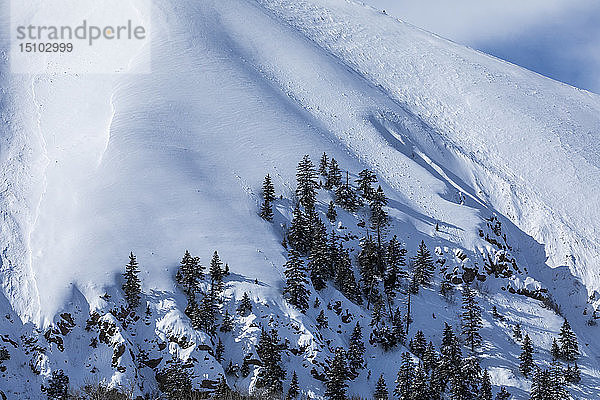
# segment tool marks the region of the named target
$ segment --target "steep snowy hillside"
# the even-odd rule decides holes
[[[357,321],[369,340],[372,307],[348,300],[331,281],[323,291],[311,287],[310,308],[304,315],[282,296],[287,252],[282,242],[293,219],[297,162],[307,153],[316,165],[323,151],[354,179],[367,167],[375,172],[388,199],[386,241],[396,234],[412,258],[422,240],[434,254],[437,268],[433,282],[412,298],[412,319],[405,344],[419,329],[439,349],[445,321],[460,332],[460,291],[474,278],[483,315],[481,365],[489,371],[495,393],[504,385],[518,399],[527,398],[532,381],[519,373],[520,342],[511,335],[517,323],[534,341],[538,365],[548,368],[552,343],[566,316],[579,338],[582,382],[569,388],[575,398],[592,399],[600,397],[596,327],[590,325],[599,302],[600,222],[597,211],[600,200],[600,97],[567,86],[480,53],[455,45],[362,5],[340,0],[211,0],[156,2],[152,19],[152,73],[112,75],[11,75],[4,52],[0,74],[2,126],[0,198],[0,271],[2,283],[0,345],[11,357],[1,361],[0,393],[19,398],[41,398],[40,385],[62,368],[75,388],[95,379],[134,388],[136,395],[158,389],[156,378],[173,355],[193,366],[195,386],[211,389],[222,374],[237,391],[251,391],[261,370],[255,348],[262,327],[275,327],[288,346],[283,356],[286,391],[295,370],[305,393],[323,397],[325,366],[337,347],[346,347]],[[186,298],[173,278],[186,248],[207,266],[215,249],[230,268],[220,311],[236,315],[233,331],[213,334],[194,328],[186,313]],[[371,396],[381,373],[392,391],[405,347],[400,344],[390,351],[366,340],[366,366],[349,385],[349,394]],[[339,208],[336,223],[327,223],[348,249],[357,281],[360,238],[367,234],[369,207],[350,213]],[[121,288],[124,266],[131,251],[138,257],[143,294],[138,312],[128,313]],[[274,223],[258,217],[264,175],[272,176],[276,194]],[[452,278],[457,303],[448,302],[437,293],[444,277]],[[323,222],[333,190],[319,189],[316,208]],[[249,292],[254,308],[248,315],[235,313],[244,292]],[[227,365],[242,366],[245,355],[252,359],[249,375]],[[406,292],[398,292],[395,306],[406,313]],[[327,329],[316,327],[321,308],[329,320]],[[222,360],[215,356],[219,339],[226,345]],[[485,268],[509,268],[497,277]]]

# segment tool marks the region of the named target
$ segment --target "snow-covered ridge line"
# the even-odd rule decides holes
[[[464,153],[457,154],[453,172],[480,190],[497,209],[507,215],[520,227],[546,245],[551,266],[567,265],[582,278],[590,291],[600,288],[600,276],[593,270],[600,260],[600,231],[595,204],[600,204],[600,152],[595,137],[600,136],[600,96],[549,79],[532,72],[426,33],[367,7],[350,2],[323,0],[287,2],[280,0],[256,0],[263,6],[311,39],[375,85],[381,88],[394,100],[428,124],[440,138]],[[378,24],[365,24],[367,20]]]

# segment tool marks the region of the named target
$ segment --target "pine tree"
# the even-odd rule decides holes
[[[373,395],[374,400],[387,400],[389,399],[389,395],[386,383],[384,378],[381,374],[380,377],[377,382],[374,394]]]
[[[379,343],[385,351],[387,351],[394,347],[397,343],[397,339],[394,334],[393,330],[387,325],[384,312],[385,307],[380,297],[379,297],[374,301],[371,322],[372,331],[370,341],[372,343]]]
[[[440,293],[444,298],[447,302],[453,302],[453,298],[454,294],[453,286],[450,280],[449,279],[448,274],[444,274],[442,280],[440,284]]]
[[[565,381],[569,384],[576,384],[580,382],[581,380],[580,371],[578,366],[576,362],[575,361],[573,369],[570,364],[568,366],[564,374],[565,378]]]
[[[560,349],[560,353],[562,358],[567,361],[572,361],[576,360],[579,356],[579,352],[577,338],[575,334],[572,330],[567,320],[565,319],[561,328],[559,335]]]
[[[551,390],[550,383],[550,379],[548,370],[538,368],[535,373],[532,382],[531,390],[530,395],[530,400],[554,400]]]
[[[475,298],[475,292],[467,284],[463,290],[462,313],[461,317],[462,323],[462,332],[465,337],[465,343],[470,349],[473,354],[480,345],[482,340],[479,331],[483,325],[481,313],[481,309]]]
[[[179,400],[187,397],[192,390],[192,382],[191,377],[183,363],[180,359],[173,355],[171,359],[166,362],[166,368],[156,374],[156,381],[157,379],[159,389],[164,393],[169,400]]]
[[[481,379],[481,368],[475,355],[471,355],[460,361],[460,371],[458,375],[460,382],[456,387],[459,391],[452,391],[456,398],[472,399],[476,398],[478,392]]]
[[[336,220],[337,218],[337,214],[334,203],[333,201],[330,201],[328,207],[328,209],[326,215],[327,219],[333,224]]]
[[[461,364],[462,354],[458,340],[453,331],[451,326],[445,323],[440,351],[440,356],[438,368],[441,382],[445,391],[445,384],[454,376],[458,376]]]
[[[422,358],[425,352],[427,346],[427,342],[425,336],[421,330],[417,331],[414,338],[412,342],[412,345],[411,352],[415,355],[420,358]]]
[[[433,343],[430,341],[427,346],[423,355],[422,359],[424,368],[426,373],[428,373],[433,369],[437,367],[438,360],[436,352]]]
[[[482,376],[482,380],[481,384],[480,393],[478,400],[493,400],[492,397],[492,387],[490,377],[488,372],[487,369],[485,369]]]
[[[416,370],[412,384],[411,391],[411,400],[430,400],[429,385],[428,387],[427,378],[428,378],[421,363],[419,363]]]
[[[203,278],[203,273],[204,267],[200,265],[200,261],[199,257],[192,257],[187,249],[183,257],[176,275],[176,281],[181,287],[183,291],[189,299],[199,292],[200,282]]]
[[[326,379],[325,383],[326,387],[325,397],[330,400],[347,400],[346,390],[347,386],[346,380],[347,382],[349,375],[345,353],[342,348],[336,348],[334,357],[328,361],[328,368],[326,371]]]
[[[262,365],[259,371],[256,381],[256,387],[265,389],[269,395],[277,395],[283,393],[283,379],[285,379],[285,372],[281,365],[281,353],[282,347],[276,330],[272,329],[269,333],[263,327],[256,349],[257,353],[260,358]]]
[[[318,329],[324,329],[328,327],[328,320],[324,312],[322,309],[316,319]]]
[[[335,263],[335,274],[336,284],[342,293],[350,300],[357,304],[362,304],[362,298],[360,293],[360,289],[357,283],[352,267],[350,257],[348,250],[343,248],[341,242],[336,252],[337,256],[337,259]]]
[[[205,332],[209,334],[214,334],[216,330],[216,322],[218,313],[218,309],[217,298],[216,293],[212,290],[208,291],[210,292],[204,294],[201,301],[199,305],[199,320],[201,329]]]
[[[215,251],[212,258],[210,265],[209,272],[211,279],[211,288],[219,297],[222,292],[224,288],[223,280],[224,274],[222,267],[223,263],[221,261],[217,251]]]
[[[550,390],[553,396],[552,400],[556,400],[560,399],[563,400],[569,398],[569,394],[566,388],[567,383],[565,379],[565,374],[559,363],[556,361],[552,362],[549,370],[549,376]]]
[[[328,175],[329,162],[327,154],[324,152],[320,160],[318,172],[321,176],[325,177],[329,176]]]
[[[392,302],[401,286],[402,279],[406,278],[406,273],[405,269],[406,265],[406,250],[401,247],[396,235],[394,235],[388,244],[385,258],[386,264],[386,270],[384,274],[384,288],[390,308]]]
[[[557,341],[556,338],[553,338],[553,341],[551,349],[551,354],[553,358],[553,360],[557,360],[561,358],[561,351]]]
[[[243,360],[240,369],[241,376],[245,378],[250,374],[250,366],[249,362],[251,357],[249,356],[251,355],[246,355]]]
[[[428,391],[430,396],[430,400],[442,400],[443,393],[445,384],[441,382],[441,377],[439,371],[435,368],[430,371],[429,380]]]
[[[314,209],[316,198],[316,191],[317,185],[315,168],[308,155],[305,155],[298,165],[297,170],[297,185],[296,194],[300,204],[307,210],[311,210]]]
[[[220,331],[225,332],[230,332],[233,330],[234,324],[233,316],[227,311],[229,310],[225,310],[225,312],[223,316],[223,320],[220,327]]]
[[[357,321],[349,341],[349,348],[347,353],[349,370],[349,376],[353,379],[357,378],[360,369],[364,368],[365,361],[364,359],[365,349],[365,345],[363,341],[362,330],[360,325]]]
[[[289,258],[285,265],[286,286],[284,290],[284,295],[286,295],[289,302],[298,308],[303,314],[309,307],[309,302],[308,302],[310,294],[306,287],[308,283],[304,269],[304,265],[298,253],[291,249],[288,253]]]
[[[370,201],[375,193],[374,189],[371,185],[378,181],[375,175],[371,170],[365,169],[359,173],[359,177],[356,181],[359,190],[362,196],[365,200]]]
[[[346,174],[346,182],[339,185],[336,191],[336,196],[335,203],[339,205],[346,210],[350,212],[355,212],[358,208],[360,204],[356,196],[355,192],[352,188],[349,183],[348,172]]]
[[[215,358],[219,363],[222,362],[223,358],[223,353],[224,355],[225,348],[220,338],[219,337],[217,345],[215,349]]]
[[[300,389],[297,375],[295,371],[294,370],[292,377],[288,391],[285,399],[288,400],[293,400],[297,399],[300,394]],[[325,157],[325,152],[324,155]]]
[[[377,257],[377,251],[376,246],[371,237],[367,236],[361,240],[360,244],[361,248],[360,254],[358,256],[358,261],[360,268],[361,280],[363,287],[363,292],[367,300],[367,310],[370,304],[374,302],[374,299],[378,296],[377,285],[378,282],[377,277],[377,266],[378,262]]]
[[[370,203],[370,207],[371,215],[370,213],[371,226],[377,235],[377,240],[378,252],[380,256],[378,261],[379,273],[383,274],[384,257],[382,248],[383,234],[383,230],[389,223],[389,218],[387,213],[384,208],[387,205],[388,201],[380,185],[376,191],[372,196]]]
[[[244,292],[241,300],[240,303],[237,308],[237,313],[241,316],[245,317],[249,315],[252,311],[252,303],[247,292]]]
[[[186,308],[184,312],[190,319],[192,327],[197,330],[202,329],[202,317],[201,313],[200,308],[194,296],[189,298]]]
[[[338,164],[334,158],[332,158],[330,163],[325,186],[327,189],[331,189],[335,187],[339,187],[341,184],[341,179],[342,175]]]
[[[69,377],[64,374],[63,370],[59,369],[57,370],[53,370],[47,386],[42,386],[42,391],[46,393],[48,400],[66,400],[70,398],[68,394],[69,384]]]
[[[421,286],[427,285],[431,282],[435,268],[431,254],[423,240],[418,247],[417,255],[413,259],[413,293]]]
[[[329,249],[325,240],[321,239],[313,243],[310,255],[309,256],[309,261],[307,265],[310,272],[310,277],[315,290],[319,291],[326,287],[326,281],[330,267],[330,260]]]
[[[409,353],[404,352],[401,356],[401,365],[395,383],[396,383],[396,387],[394,391],[394,395],[398,397],[399,400],[411,400],[411,389],[413,381],[414,372],[413,368],[414,368],[412,360]]]
[[[288,241],[292,248],[303,254],[304,254],[309,250],[311,241],[310,236],[310,221],[304,214],[300,208],[299,204],[296,204],[293,214],[291,225],[288,231]]]
[[[495,399],[498,400],[509,400],[511,396],[511,395],[504,386],[502,386]]]
[[[222,374],[218,380],[218,384],[217,387],[213,393],[213,398],[216,399],[224,399],[228,398],[229,395],[230,397],[231,390],[229,387],[225,378]]]
[[[138,276],[140,271],[139,272],[138,266],[135,255],[131,252],[129,256],[129,263],[125,266],[125,270],[124,277],[125,281],[122,286],[127,302],[130,308],[133,309],[139,305],[141,292],[141,282]]]
[[[522,338],[522,333],[521,326],[518,322],[513,328],[513,336],[515,339],[516,340],[521,340]]]
[[[272,221],[273,217],[272,204],[271,204],[275,199],[275,192],[273,184],[271,180],[270,175],[267,174],[264,180],[262,190],[264,200],[261,206],[261,212],[260,214],[262,218],[268,221]]]
[[[522,352],[519,357],[520,363],[520,370],[522,374],[526,377],[528,377],[535,366],[533,360],[533,346],[529,335],[526,335],[523,342],[522,347]]]

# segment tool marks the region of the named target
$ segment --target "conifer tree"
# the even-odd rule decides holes
[[[335,222],[337,218],[337,214],[334,203],[333,201],[330,201],[328,207],[328,209],[326,215],[327,219],[331,222],[329,223],[333,223]]]
[[[281,365],[281,355],[282,345],[279,341],[279,337],[275,328],[269,332],[263,328],[256,349],[257,353],[260,358],[262,365],[259,371],[256,381],[256,387],[265,389],[269,395],[280,395],[283,391],[283,386],[282,382],[285,377],[285,372]]]
[[[223,353],[224,355],[225,348],[220,338],[219,337],[217,345],[215,349],[215,358],[218,362],[222,362],[223,358]]]
[[[411,390],[413,382],[414,372],[414,368],[412,360],[409,353],[404,352],[401,356],[401,365],[395,383],[396,383],[396,387],[394,391],[394,395],[400,400],[411,400]]]
[[[552,400],[565,399],[569,399],[569,394],[566,388],[567,383],[565,379],[565,375],[563,370],[558,362],[554,360],[551,364],[549,371],[549,377],[550,391],[553,397]]]
[[[287,253],[289,258],[285,265],[286,286],[284,290],[284,295],[286,295],[289,302],[298,308],[303,314],[309,307],[309,298],[310,294],[306,286],[308,283],[304,269],[303,263],[298,253],[294,250],[291,250]]]
[[[318,329],[324,329],[328,327],[328,320],[324,312],[322,309],[316,319]]]
[[[567,320],[565,319],[561,328],[559,335],[560,349],[560,353],[562,358],[567,361],[572,361],[576,360],[579,356],[579,352],[577,339],[575,334],[572,330]]]
[[[370,339],[371,343],[379,343],[386,352],[397,344],[397,340],[392,329],[387,325],[384,312],[384,304],[379,296],[374,302],[373,307],[371,322],[372,331]]]
[[[157,373],[156,378],[159,388],[166,396],[170,400],[177,400],[185,398],[189,395],[192,390],[192,383],[190,375],[183,363],[179,358],[173,355],[171,359],[166,362],[166,366],[164,369]]]
[[[504,386],[502,386],[495,399],[498,400],[509,400],[511,396],[511,395]]]
[[[342,175],[338,164],[334,158],[332,158],[329,165],[325,187],[328,189],[332,189],[341,185],[341,179]]]
[[[384,208],[387,204],[387,199],[380,185],[376,191],[372,196],[370,203],[371,216],[370,216],[372,229],[376,232],[377,238],[378,264],[378,273],[383,276],[384,270],[384,263],[385,263],[383,251],[383,230],[389,223],[389,218]]]
[[[222,374],[218,380],[218,384],[217,387],[213,393],[213,397],[216,399],[224,399],[228,398],[229,395],[230,397],[231,390],[229,387],[225,378]]]
[[[300,394],[300,389],[297,375],[295,371],[294,370],[292,377],[288,391],[285,399],[288,400],[296,400]],[[325,157],[325,152],[324,155]]]
[[[377,285],[378,281],[377,276],[377,266],[378,262],[377,257],[377,251],[376,246],[371,237],[367,236],[361,240],[360,244],[361,248],[360,254],[358,256],[358,261],[360,268],[361,280],[363,287],[363,292],[367,300],[367,310],[370,304],[374,302],[374,299],[378,296]]]
[[[396,292],[400,289],[402,281],[407,276],[405,271],[406,263],[406,250],[401,247],[396,235],[394,235],[387,245],[386,257],[385,258],[386,269],[383,280],[385,293],[390,307],[392,302],[396,295]]]
[[[406,333],[404,330],[404,319],[402,314],[398,306],[392,314],[392,334],[395,339],[397,343],[400,343],[404,345],[406,337]]]
[[[305,155],[298,165],[297,170],[297,185],[296,194],[299,202],[306,210],[310,210],[314,209],[316,198],[316,191],[317,185],[315,168],[311,161],[309,156]]]
[[[186,308],[183,312],[190,318],[192,327],[197,330],[202,329],[202,317],[201,313],[200,308],[194,296],[189,298]]]
[[[429,377],[429,386],[428,384],[429,390],[430,400],[442,400],[443,393],[444,389],[444,383],[442,383],[440,373],[437,368],[432,368]]]
[[[411,352],[416,356],[420,358],[423,358],[423,356],[426,350],[427,346],[427,342],[424,333],[420,330],[418,330],[415,335],[414,339],[411,341],[412,345],[411,348]]]
[[[569,364],[564,374],[565,379],[566,383],[571,384],[576,384],[580,382],[581,380],[580,371],[578,366],[576,362],[575,362],[573,367]]]
[[[523,342],[522,347],[522,351],[519,357],[520,363],[520,370],[522,374],[526,377],[528,377],[532,371],[534,367],[533,356],[533,346],[529,335],[526,335]]]
[[[454,293],[453,286],[450,280],[449,279],[448,274],[444,274],[442,280],[440,284],[440,293],[444,298],[449,303],[453,302]]]
[[[521,326],[518,322],[513,328],[513,336],[515,339],[516,340],[521,340],[522,338],[522,333]]]
[[[363,341],[362,330],[360,324],[357,322],[354,328],[351,336],[349,342],[349,346],[347,354],[348,360],[349,371],[349,375],[353,380],[357,377],[360,369],[364,368],[365,361],[364,359],[365,349],[365,345]]]
[[[288,239],[290,246],[304,255],[309,250],[311,241],[310,236],[310,221],[304,214],[300,208],[299,204],[297,204],[293,212],[292,222],[288,232]]]
[[[216,330],[216,321],[218,313],[217,296],[213,289],[208,292],[204,294],[201,301],[199,305],[199,314],[200,326],[203,331],[209,334],[214,334]]]
[[[482,376],[482,380],[481,384],[480,393],[478,400],[493,400],[492,395],[492,387],[490,377],[488,372],[487,369],[485,369]]]
[[[48,400],[66,400],[70,398],[68,394],[69,386],[69,377],[65,375],[62,369],[53,370],[47,386],[42,386],[42,391],[46,393]]]
[[[228,312],[230,311],[226,310],[223,316],[223,320],[220,327],[220,331],[225,332],[231,332],[233,329],[234,325],[233,316]]]
[[[320,175],[326,178],[327,178],[328,174],[329,162],[327,154],[324,152],[320,160],[319,167],[318,171]]]
[[[470,349],[473,354],[480,345],[481,343],[481,336],[479,332],[483,325],[481,313],[481,309],[476,300],[474,290],[467,285],[465,285],[463,290],[462,313],[461,317],[462,327],[462,332],[465,337],[465,343]]]
[[[329,249],[327,243],[323,238],[313,243],[309,257],[309,261],[307,265],[310,272],[310,277],[314,287],[318,291],[324,289],[326,286],[326,280],[328,276],[330,259]]]
[[[342,348],[336,348],[334,357],[328,361],[328,368],[326,371],[326,379],[325,384],[326,386],[325,397],[330,400],[346,400],[347,398],[346,391],[349,374],[345,353]]]
[[[481,368],[477,358],[473,354],[461,360],[460,365],[460,371],[457,375],[460,381],[454,388],[459,390],[453,390],[453,393],[456,398],[472,399],[476,398],[478,392],[481,379]]]
[[[423,240],[419,246],[416,256],[413,259],[413,293],[417,293],[414,290],[418,291],[419,286],[427,285],[431,282],[435,268],[431,254]]]
[[[429,386],[428,385],[427,378],[428,378],[421,363],[419,363],[416,370],[412,384],[411,391],[411,400],[430,400]]]
[[[367,169],[366,169],[359,172],[359,177],[356,181],[359,190],[363,198],[367,201],[371,201],[375,192],[372,186],[373,183],[377,182],[377,178],[373,172]]]
[[[560,348],[557,342],[556,338],[553,338],[553,342],[551,348],[551,354],[553,358],[553,360],[557,360],[561,358],[561,353]]]
[[[551,392],[549,372],[545,369],[540,369],[538,368],[535,373],[532,382],[531,390],[530,395],[530,400],[554,400],[553,396]]]
[[[458,340],[453,331],[451,326],[445,323],[440,351],[440,356],[438,368],[443,389],[442,391],[445,390],[445,385],[451,378],[451,377],[459,375],[459,372],[461,364],[462,354]]]
[[[427,346],[423,355],[422,359],[424,368],[426,373],[428,373],[433,369],[437,367],[438,360],[436,352],[433,343],[430,341]]]
[[[362,304],[362,298],[360,293],[360,289],[356,281],[351,262],[348,250],[344,248],[340,242],[337,252],[337,259],[335,265],[335,271],[336,283],[341,292],[350,300],[357,304]]]
[[[389,399],[389,395],[386,383],[382,373],[379,378],[376,385],[375,391],[373,395],[374,400],[387,400]]]
[[[122,286],[126,299],[128,304],[131,309],[135,308],[139,305],[141,292],[141,282],[138,276],[140,271],[139,272],[138,266],[135,255],[131,252],[129,256],[129,262],[126,266],[124,276],[125,281]]]
[[[209,272],[211,279],[211,288],[219,297],[222,292],[224,288],[223,280],[224,272],[222,266],[223,264],[216,250],[211,260]]]
[[[337,187],[335,203],[339,205],[346,210],[350,212],[355,212],[358,208],[360,204],[358,200],[355,192],[349,183],[348,172],[346,174],[346,182],[343,184],[341,184]]]
[[[200,265],[200,261],[199,257],[192,257],[187,249],[183,257],[176,275],[176,280],[179,285],[181,285],[182,290],[189,299],[199,292],[200,282],[203,278],[203,273],[204,267]]]
[[[272,203],[275,199],[275,192],[273,184],[271,180],[270,175],[267,174],[264,180],[262,189],[263,197],[263,202],[261,206],[261,212],[260,214],[262,218],[268,221],[272,221],[273,218]]]
[[[252,303],[247,292],[244,292],[241,300],[240,303],[237,308],[237,313],[242,316],[245,317],[249,315],[252,311]]]

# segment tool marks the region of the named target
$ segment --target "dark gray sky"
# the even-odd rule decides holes
[[[600,0],[419,0],[361,0],[364,2],[415,25],[444,37],[488,53],[552,78],[600,94]]]

